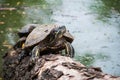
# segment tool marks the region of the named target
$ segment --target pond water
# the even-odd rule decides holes
[[[106,73],[114,75],[120,76],[120,59],[119,61],[120,55],[120,5],[120,0],[113,0],[115,1],[109,0],[35,0],[37,1],[31,0],[23,0],[25,1],[19,0],[0,0],[0,45],[0,64],[2,61],[2,56],[10,47],[11,49],[11,45],[15,44],[16,41],[18,37],[17,38],[16,32],[23,26],[30,23],[37,23],[41,24],[48,23],[54,23],[62,25],[65,25],[70,32],[74,37],[75,39],[73,43],[72,44],[75,49],[75,60],[79,61],[87,66],[92,66],[101,67],[102,71]]]

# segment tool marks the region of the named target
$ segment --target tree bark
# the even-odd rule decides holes
[[[30,56],[28,56],[24,57],[21,61],[18,60],[19,54],[21,50],[10,50],[10,51],[6,53],[6,54],[3,58],[3,79],[6,80],[120,80],[120,77],[117,77],[103,73],[100,68],[92,67],[87,67],[82,64],[79,62],[75,61],[71,58],[64,56],[59,55],[61,54],[47,54],[43,55],[38,59],[37,59],[35,63],[31,63],[30,60]]]

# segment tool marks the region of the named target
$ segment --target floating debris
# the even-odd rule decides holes
[[[1,21],[0,24],[5,24],[5,22]]]
[[[10,10],[8,11],[16,10],[16,8],[12,7],[10,8],[0,8],[0,10]]]

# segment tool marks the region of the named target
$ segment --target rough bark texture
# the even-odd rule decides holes
[[[80,63],[75,61],[72,59],[68,57],[62,56],[59,54],[49,54],[43,55],[38,59],[37,59],[35,63],[31,63],[30,60],[30,56],[28,56],[24,57],[19,63],[18,58],[19,50],[10,50],[3,58],[3,76],[4,80],[120,80],[120,77],[117,77],[106,74],[103,73],[100,68],[91,67],[88,68],[84,66],[84,65]]]

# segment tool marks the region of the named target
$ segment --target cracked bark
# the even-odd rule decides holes
[[[80,63],[70,58],[65,56],[61,56],[60,54],[50,54],[42,55],[39,59],[38,58],[34,64],[31,64],[30,61],[30,56],[27,56],[21,60],[21,62],[18,61],[18,52],[19,51],[11,50],[3,57],[3,76],[4,80],[120,80],[120,77],[117,77],[103,73],[101,69],[100,68],[92,67],[87,67]]]

